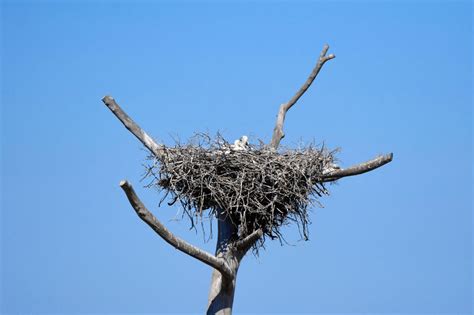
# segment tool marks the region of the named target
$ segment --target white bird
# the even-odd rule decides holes
[[[248,137],[244,135],[241,138],[234,141],[234,144],[228,145],[226,144],[222,144],[220,149],[216,151],[216,154],[221,155],[219,154],[224,154],[226,155],[231,153],[231,151],[241,151],[250,149],[250,147],[248,143]]]
[[[248,150],[249,148],[248,141],[248,137],[244,135],[239,139],[235,140],[233,145],[231,145],[231,149],[234,151],[239,151]]]

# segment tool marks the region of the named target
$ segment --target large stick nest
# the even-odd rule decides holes
[[[153,158],[153,164],[148,167],[147,175],[152,177],[151,186],[156,186],[172,197],[170,204],[179,201],[191,219],[202,216],[207,209],[210,217],[229,217],[238,230],[239,239],[245,237],[260,228],[267,237],[283,239],[279,228],[292,221],[297,223],[301,236],[306,240],[308,236],[307,226],[309,222],[308,209],[313,204],[319,205],[318,198],[329,193],[322,181],[323,174],[334,165],[334,151],[312,145],[295,150],[284,149],[277,152],[261,144],[257,146],[249,145],[243,150],[236,150],[219,135],[214,139],[199,133],[191,142],[184,144],[177,144],[173,147],[165,147],[163,156]],[[264,237],[254,248],[263,245]]]

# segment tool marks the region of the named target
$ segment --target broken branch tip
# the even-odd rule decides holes
[[[103,102],[106,103],[109,101],[113,101],[114,99],[113,97],[109,95],[105,95],[102,99]]]
[[[129,184],[127,180],[121,180],[119,184],[122,188],[126,186],[129,186]]]

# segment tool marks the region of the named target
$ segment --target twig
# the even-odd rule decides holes
[[[102,100],[104,103],[114,114],[135,137],[143,143],[145,147],[149,149],[154,155],[158,157],[162,155],[163,151],[162,146],[158,144],[143,130],[125,113],[115,101],[113,97],[109,96],[105,96]]]
[[[392,161],[393,157],[393,153],[391,153],[386,155],[380,156],[366,162],[355,165],[345,169],[336,170],[332,172],[322,176],[323,182],[327,182],[334,181],[341,178],[351,176],[357,175],[371,171],[384,165]]]
[[[216,257],[209,253],[192,245],[177,237],[164,226],[144,205],[135,192],[132,186],[129,182],[123,180],[119,183],[125,193],[130,203],[140,218],[146,223],[161,237],[168,243],[177,249],[203,262],[219,271],[225,277],[229,279],[233,279],[234,275],[227,263],[224,259]]]
[[[307,90],[311,85],[314,80],[320,71],[325,62],[334,58],[336,58],[334,54],[325,55],[330,47],[326,44],[323,48],[317,63],[310,75],[306,81],[297,92],[290,101],[281,105],[279,111],[275,127],[274,128],[272,139],[270,145],[273,149],[277,149],[279,145],[281,140],[285,136],[283,130],[283,126],[285,118],[287,112],[299,99]]]

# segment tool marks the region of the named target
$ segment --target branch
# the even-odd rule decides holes
[[[281,105],[279,111],[277,118],[276,124],[274,128],[272,139],[270,145],[271,148],[277,149],[281,141],[284,137],[283,126],[285,118],[287,112],[299,99],[307,90],[311,85],[314,80],[320,71],[325,62],[334,58],[336,58],[334,54],[325,55],[330,47],[326,44],[323,48],[317,63],[310,75],[306,81],[297,92],[290,101]]]
[[[355,165],[345,169],[336,170],[326,175],[322,176],[323,182],[328,182],[337,180],[344,177],[352,176],[362,174],[371,171],[384,165],[392,161],[393,157],[393,153],[391,153],[386,155],[375,158],[366,162]]]
[[[211,254],[196,247],[177,237],[164,226],[144,205],[135,192],[131,184],[126,181],[121,181],[120,185],[138,216],[147,224],[161,237],[168,243],[177,249],[195,258],[216,269],[225,277],[229,279],[234,279],[234,274],[224,259],[218,258]]]
[[[243,239],[237,242],[236,241],[235,247],[236,249],[245,253],[249,250],[258,239],[263,236],[263,232],[260,228]]]
[[[157,144],[153,139],[132,120],[120,107],[115,101],[113,97],[109,96],[105,96],[102,100],[104,103],[123,124],[138,140],[143,143],[146,148],[147,148],[157,157],[162,156],[163,152],[162,146]]]

